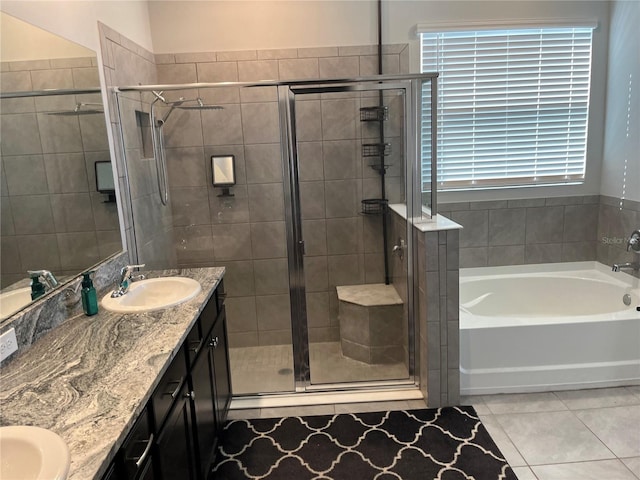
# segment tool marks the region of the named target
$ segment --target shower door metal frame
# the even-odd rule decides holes
[[[281,128],[282,162],[283,167],[285,204],[290,205],[285,210],[289,271],[295,391],[302,392],[347,389],[365,389],[375,387],[417,384],[415,361],[417,344],[414,305],[414,260],[412,226],[416,214],[421,216],[420,199],[414,192],[420,191],[419,175],[415,173],[420,167],[417,162],[418,148],[416,148],[419,133],[421,103],[414,105],[423,80],[415,77],[407,79],[397,79],[384,81],[380,78],[344,80],[338,85],[320,80],[287,84],[278,86],[279,113],[281,122],[287,128]],[[401,89],[404,93],[404,119],[403,156],[405,164],[405,202],[407,210],[406,251],[407,279],[408,365],[408,379],[386,380],[312,385],[311,380],[304,266],[304,240],[302,232],[301,206],[300,202],[295,104],[295,95],[337,93],[356,91],[384,91]],[[416,196],[418,208],[416,212]]]

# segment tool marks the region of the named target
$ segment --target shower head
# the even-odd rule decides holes
[[[175,107],[184,110],[221,110],[225,108],[218,105],[208,105],[204,104],[201,98],[197,97],[196,99],[190,100],[185,100]],[[195,105],[184,105],[185,102],[195,102]]]
[[[82,103],[77,103],[73,110],[62,111],[52,112],[47,112],[46,115],[63,116],[75,116],[80,115],[99,114],[103,114],[105,110],[93,108],[84,108],[84,107],[93,105],[98,106],[102,106],[102,103],[84,103],[80,102]]]

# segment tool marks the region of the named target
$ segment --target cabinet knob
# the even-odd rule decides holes
[[[195,392],[193,391],[189,391],[183,396],[186,398],[188,398],[192,400],[195,400]]]
[[[209,346],[213,348],[217,348],[217,347],[219,343],[219,337],[215,336],[217,337],[212,338],[209,343]]]

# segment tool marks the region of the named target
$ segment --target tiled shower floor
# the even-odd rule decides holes
[[[277,392],[294,391],[293,374],[293,357],[291,344],[269,346],[234,348],[229,349],[232,381],[234,396],[262,392]],[[342,356],[339,342],[322,342],[310,344],[311,384],[408,379],[407,366],[403,363],[370,365]]]

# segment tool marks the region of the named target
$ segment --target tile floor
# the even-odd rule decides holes
[[[229,348],[231,374],[234,393],[240,395],[257,393],[294,391],[292,345],[275,345],[269,346],[234,348]],[[319,342],[310,344],[311,383],[315,384],[408,379],[408,369],[404,363],[370,365],[342,356],[340,342]]]
[[[640,386],[557,392],[463,397],[463,403],[474,405],[487,429],[520,480],[640,480]],[[419,408],[425,408],[424,401],[413,401],[340,404],[303,407],[288,407],[230,411],[230,418],[263,418],[296,415],[306,415]]]

